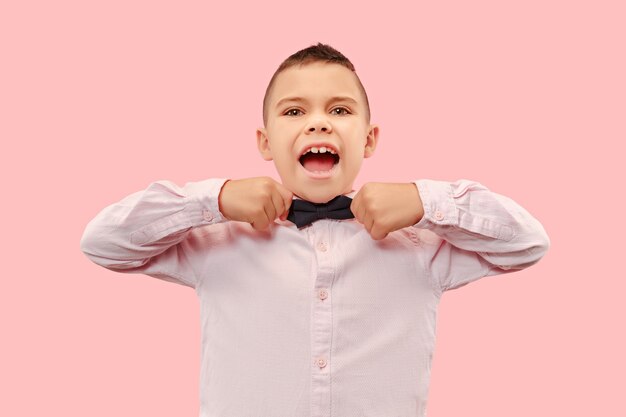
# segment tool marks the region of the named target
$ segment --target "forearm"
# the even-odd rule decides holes
[[[453,182],[430,180],[415,180],[419,192],[423,215],[414,227],[431,230],[457,248],[477,253],[492,265],[504,270],[525,268],[539,261],[547,251],[550,245],[549,237],[540,222],[525,209],[510,198],[491,191],[480,183],[464,179]]]
[[[88,223],[81,238],[80,247],[84,254],[95,263],[107,268],[119,270],[137,268],[184,239],[185,235],[192,228],[226,221],[219,211],[217,195],[226,179],[209,179],[204,181],[188,182],[182,188],[170,181],[164,180],[153,182],[144,190],[136,192],[105,208]]]

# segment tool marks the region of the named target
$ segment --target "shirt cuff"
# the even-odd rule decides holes
[[[228,221],[220,211],[218,198],[221,190],[228,178],[211,178],[205,180],[194,182],[190,182],[186,184],[185,189],[186,195],[189,201],[189,213],[191,216],[191,221],[194,227],[214,224]]]
[[[425,229],[431,229],[436,225],[458,225],[458,209],[453,198],[453,191],[451,182],[427,179],[421,179],[413,181],[417,187],[423,207],[424,212],[423,216],[413,227]]]

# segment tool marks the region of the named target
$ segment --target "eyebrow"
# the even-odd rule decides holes
[[[282,105],[287,102],[301,102],[308,103],[308,99],[301,97],[287,97],[278,101],[275,107],[278,108]],[[347,96],[336,96],[329,99],[328,102],[346,101],[351,102],[355,104],[358,104],[356,100],[351,97]]]

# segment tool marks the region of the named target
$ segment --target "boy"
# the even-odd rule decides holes
[[[438,303],[442,293],[487,276],[515,272],[539,262],[551,244],[541,224],[512,199],[492,192],[477,182],[463,179],[453,182],[422,179],[406,183],[367,183],[358,192],[351,187],[364,158],[372,156],[378,140],[378,127],[370,124],[368,98],[349,60],[329,45],[318,44],[297,52],[280,65],[269,84],[263,106],[264,127],[257,130],[257,146],[264,160],[273,160],[283,184],[266,177],[239,179],[212,178],[179,186],[163,179],[103,209],[86,227],[80,249],[96,264],[117,272],[139,273],[193,287],[201,302],[202,338],[200,385],[200,417],[425,417]]]

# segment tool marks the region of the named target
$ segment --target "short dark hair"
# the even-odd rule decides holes
[[[267,115],[269,103],[268,102],[271,90],[275,82],[276,77],[283,71],[295,65],[304,65],[315,62],[323,62],[339,64],[353,71],[357,80],[358,86],[362,93],[365,99],[366,114],[368,123],[370,120],[370,109],[367,94],[355,70],[354,66],[347,57],[337,50],[327,44],[323,44],[318,42],[318,44],[310,46],[293,54],[283,61],[273,75],[267,87],[263,102],[263,123],[267,126]]]

